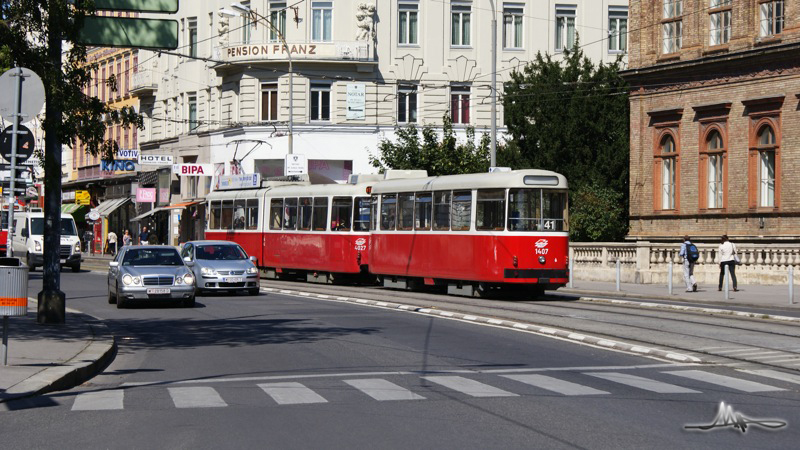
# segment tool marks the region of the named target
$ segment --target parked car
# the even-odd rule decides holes
[[[138,300],[180,300],[185,307],[193,307],[195,303],[195,278],[190,267],[193,263],[184,261],[176,248],[168,246],[124,246],[109,264],[108,279],[108,300],[110,304],[116,303],[118,308],[123,308],[125,304]]]
[[[205,241],[191,241],[184,244],[181,255],[186,260],[194,263],[192,268],[197,280],[197,288],[199,293],[214,291],[245,290],[251,295],[258,295],[260,287],[258,270],[255,264],[256,257],[249,257],[246,253],[238,244],[228,241]]]

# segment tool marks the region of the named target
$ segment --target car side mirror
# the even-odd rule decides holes
[[[115,261],[111,261],[110,263],[109,261],[109,266],[112,267],[117,267],[119,266],[119,262]]]
[[[188,257],[184,258],[184,259],[186,266],[191,267],[193,267],[195,264],[195,262],[188,258]]]
[[[192,260],[190,256],[185,256],[183,259],[184,261],[188,263],[188,262],[192,262]]]
[[[250,255],[249,260],[255,263],[257,262],[257,258],[255,256],[251,256]]]

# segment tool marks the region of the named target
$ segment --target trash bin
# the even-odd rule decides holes
[[[0,316],[23,316],[27,315],[28,305],[28,288],[29,268],[21,262],[20,258],[1,257],[0,260]]]

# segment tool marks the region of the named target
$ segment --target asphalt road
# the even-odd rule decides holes
[[[107,302],[102,273],[62,273],[62,290],[67,293],[68,306],[104,319],[119,340],[120,350],[114,362],[99,376],[71,390],[6,404],[0,415],[3,448],[484,448],[623,448],[728,447],[789,448],[800,438],[800,384],[771,377],[767,369],[678,364],[582,345],[520,331],[399,311],[268,292],[257,297],[223,295],[199,298],[195,309],[150,304],[119,311]],[[774,431],[751,423],[745,434],[729,425],[704,431],[686,429],[685,425],[708,425],[714,423],[721,401],[752,420],[775,419],[789,424]],[[40,289],[32,280],[31,293]]]

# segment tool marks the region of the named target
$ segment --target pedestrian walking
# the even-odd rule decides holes
[[[123,235],[123,246],[128,246],[132,244],[132,238],[129,230],[125,230],[124,234]]]
[[[140,245],[147,245],[148,243],[149,234],[147,226],[143,226],[142,229],[141,233],[139,235],[139,241]]]
[[[116,255],[117,249],[117,242],[118,238],[115,232],[111,231],[110,231],[107,236],[107,248],[109,252],[112,256]]]
[[[718,291],[721,291],[724,282],[725,274],[725,268],[727,267],[732,280],[734,291],[738,291],[737,282],[735,271],[737,252],[736,246],[729,239],[727,235],[723,235],[721,238],[721,243],[718,250],[720,265],[720,273],[719,278]]]
[[[686,288],[686,292],[697,292],[697,285],[696,280],[693,274],[695,264],[699,257],[699,252],[695,244],[692,243],[688,235],[685,235],[683,239],[684,241],[680,250],[679,256],[683,257],[683,271]]]

